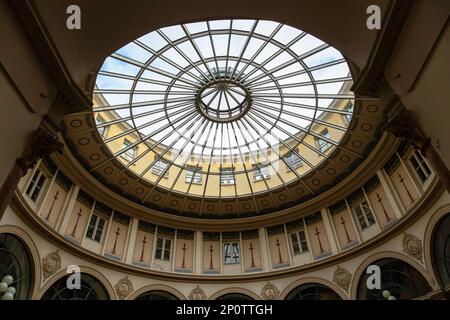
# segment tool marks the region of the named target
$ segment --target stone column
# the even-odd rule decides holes
[[[415,119],[413,114],[405,109],[403,109],[390,121],[385,130],[395,136],[401,138],[405,138],[412,144],[421,151],[422,154],[426,157],[448,192],[450,193],[450,172],[441,158],[431,143],[430,138],[427,138],[419,127]]]
[[[24,154],[21,158],[16,160],[15,164],[3,184],[0,189],[0,220],[2,218],[8,204],[9,204],[21,178],[26,175],[27,171],[35,166],[38,160],[39,159],[56,151],[61,151],[64,145],[62,142],[58,141],[56,137],[50,134],[47,130],[40,127],[33,136],[32,140]]]

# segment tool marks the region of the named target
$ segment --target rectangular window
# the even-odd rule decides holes
[[[40,194],[46,178],[40,170],[36,170],[36,171],[26,191],[26,195],[34,202],[36,202]]]
[[[260,181],[264,179],[269,179],[270,177],[269,166],[260,167],[259,165],[253,165],[252,166],[254,170],[254,174],[253,177],[254,181]],[[259,166],[259,169],[258,167]]]
[[[294,255],[297,255],[306,252],[308,252],[308,248],[306,238],[304,231],[305,230],[300,230],[289,234],[291,235],[290,236]]]
[[[168,163],[167,161],[163,159],[159,159],[153,164],[152,169],[152,173],[158,175],[162,175],[164,172],[164,177],[168,177],[169,173],[168,170],[166,170],[168,167]]]
[[[423,184],[431,175],[431,171],[425,160],[421,154],[417,149],[411,156],[409,160],[414,170],[421,181]]]
[[[202,182],[202,174],[200,173],[201,169],[201,167],[199,167],[187,166],[186,171],[186,173],[185,182],[191,184],[189,183],[196,184],[201,184]]]
[[[353,207],[353,211],[355,214],[359,223],[361,230],[364,230],[375,223],[375,221],[372,212],[368,203],[364,199],[364,201],[360,203]]]
[[[168,238],[157,237],[157,241],[156,246],[155,259],[170,261],[171,246],[172,240]]]
[[[345,124],[349,124],[352,118],[352,115],[350,114],[345,114],[344,116],[344,120]],[[344,111],[351,112],[353,112],[353,104],[350,102],[349,102],[344,109]]]
[[[221,169],[220,172],[220,184],[223,185],[231,185],[235,184],[235,180],[234,171],[233,169]]]
[[[223,244],[224,264],[240,264],[239,244],[234,242],[227,242]]]
[[[136,152],[136,147],[131,147],[123,153],[122,154],[125,159],[129,161],[131,161],[135,158]],[[124,149],[128,147],[133,143],[126,139],[124,139],[123,147]]]
[[[326,141],[316,137],[315,140],[316,140],[316,144],[319,149],[321,152],[325,152],[327,150],[331,147],[331,145],[330,143]],[[320,134],[321,136],[330,140],[331,140],[331,136],[328,130],[329,129],[324,129]]]
[[[106,136],[106,128],[108,127],[104,126],[101,126],[103,127],[99,127],[98,130],[101,136],[104,137]],[[98,115],[96,118],[96,123],[97,125],[101,125],[105,123],[105,121],[102,117]]]
[[[93,214],[90,220],[86,237],[97,242],[100,242],[101,240],[105,225],[106,221],[106,219],[95,214]]]
[[[288,171],[292,170],[290,168],[294,169],[294,170],[302,166],[303,165],[303,161],[298,154],[298,149],[297,152],[289,152],[285,157],[285,159],[288,165]]]

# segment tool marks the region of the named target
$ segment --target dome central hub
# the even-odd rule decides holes
[[[217,122],[229,122],[234,121],[242,117],[249,109],[251,105],[251,98],[249,90],[242,84],[232,79],[218,79],[204,85],[198,92],[196,102],[196,107],[202,115],[211,120]]]

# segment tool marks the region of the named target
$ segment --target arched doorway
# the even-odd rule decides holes
[[[217,298],[216,300],[254,300],[253,298],[247,295],[239,293],[230,293],[223,295]]]
[[[82,272],[81,277],[81,285],[80,289],[71,289],[67,287],[67,282],[68,276],[65,276],[56,281],[53,285],[49,287],[40,300],[109,300],[110,298],[106,290],[102,284],[97,279],[90,275]]]
[[[34,275],[32,267],[32,260],[27,247],[24,245],[23,241],[14,235],[8,233],[0,234],[0,281],[4,282],[3,279],[5,279],[9,288],[7,289],[12,295],[8,296],[18,300],[30,299],[32,286],[34,279]]]
[[[439,221],[434,230],[432,238],[431,247],[432,259],[433,267],[437,277],[437,279],[442,287],[450,286],[450,214],[447,214]]]
[[[426,280],[419,271],[407,263],[401,260],[393,258],[384,258],[371,263],[371,265],[378,265],[381,270],[381,289],[367,289],[367,280],[370,275],[365,273],[359,280],[357,292],[357,299],[364,300],[384,300],[383,291],[387,290],[395,299],[406,300],[417,298],[429,293],[432,289]]]
[[[179,300],[176,296],[168,292],[159,290],[155,290],[153,291],[149,291],[142,294],[138,296],[135,300]]]
[[[299,286],[294,289],[287,295],[286,300],[341,300],[341,297],[334,291],[328,287],[324,285],[316,283],[310,283],[304,284]]]

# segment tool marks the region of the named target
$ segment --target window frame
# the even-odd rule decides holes
[[[350,102],[345,106],[344,111],[351,112],[353,113],[354,106],[353,103]],[[353,117],[351,116],[353,115],[344,114],[344,121],[347,126],[351,121]]]
[[[332,144],[327,141],[317,137],[315,137],[315,139],[316,145],[319,151],[323,153],[327,151],[330,147],[331,149]],[[321,136],[327,139],[331,140],[331,135],[328,129],[329,128],[325,128],[318,134]]]
[[[369,203],[368,200],[364,199],[364,200],[358,202],[352,206],[352,211],[358,223],[359,227],[361,231],[364,231],[376,224],[375,216]],[[360,217],[355,209],[359,208],[363,218],[364,218],[364,223],[367,225],[364,227],[362,226]],[[366,208],[370,211],[366,212],[363,208]],[[371,218],[371,219],[368,218],[368,214],[370,214]]]
[[[98,124],[99,125],[106,123],[106,121],[101,115],[97,115],[95,118],[95,120],[97,127],[98,131],[103,138],[106,138],[107,126],[104,126],[100,128],[98,128]]]
[[[45,185],[48,178],[41,169],[37,168],[25,192],[29,199],[35,203],[37,203],[41,195]],[[35,194],[37,195],[33,198],[33,197]],[[37,194],[36,194],[36,190],[37,190]]]
[[[158,260],[166,261],[170,261],[171,259],[172,247],[173,239],[168,237],[158,236],[157,236],[155,248],[155,254],[154,258]],[[161,241],[161,247],[159,247],[160,239]],[[168,257],[165,256],[168,255]]]
[[[310,252],[309,251],[308,242],[307,240],[306,233],[304,229],[300,229],[289,233],[289,238],[291,242],[292,250],[293,255],[299,255]],[[304,239],[302,240],[300,237],[300,233],[303,234]],[[297,243],[294,243],[293,238],[294,236]],[[296,252],[296,244],[298,247],[298,252]]]
[[[107,227],[107,221],[108,219],[102,215],[97,213],[93,213],[90,218],[89,221],[87,228],[86,234],[86,238],[99,243],[102,243],[103,241],[104,236],[105,232],[104,232]],[[102,228],[99,228],[99,224],[101,220],[103,220],[103,224]],[[96,220],[93,226],[91,224],[92,220],[95,216]],[[97,235],[100,230],[100,235],[99,239],[97,239]],[[93,234],[89,235],[91,226],[92,228],[92,233]]]
[[[221,187],[223,184],[224,186],[231,185],[235,185],[236,183],[235,171],[234,168],[221,168],[220,171],[220,183]],[[233,178],[228,178],[231,176]],[[224,172],[228,172],[229,173],[224,173]]]
[[[137,152],[137,148],[138,147],[134,146],[121,154],[126,160],[130,162],[134,160],[136,156]],[[125,138],[123,142],[123,148],[126,148],[132,144],[134,143]],[[131,151],[131,155],[130,153]]]
[[[415,174],[418,179],[421,183],[422,185],[426,183],[433,174],[433,173],[425,158],[421,153],[420,151],[416,149],[411,154],[408,158],[408,162]],[[418,173],[419,169],[425,177],[425,179],[422,179],[421,175]],[[417,164],[417,168],[416,166],[412,161],[413,158],[416,162]]]
[[[241,264],[240,249],[240,245],[238,241],[226,241],[222,243],[223,249],[223,261],[224,265],[234,265]]]
[[[169,170],[166,170],[169,166],[170,164],[171,163],[163,158],[159,158],[159,159],[155,161],[151,168],[152,174],[154,174],[158,176],[161,176],[164,171],[165,171],[164,175],[163,176],[164,178],[168,178],[169,174]],[[166,164],[165,165],[161,170],[161,163],[164,164]]]
[[[185,183],[192,184],[198,184],[198,185],[202,184],[203,176],[201,172],[202,168],[200,167],[191,166],[187,166],[185,172],[186,170],[185,177]]]
[[[287,165],[287,172],[293,171],[291,169],[292,166],[292,169],[296,170],[304,165],[304,161],[303,160],[298,154],[299,150],[297,149],[298,150],[293,150],[287,153],[284,157],[285,161],[287,162],[286,167]],[[295,159],[292,158],[295,157]]]
[[[262,166],[259,164],[257,165],[253,164],[252,167],[254,168],[253,173],[253,181],[256,182],[265,180],[270,179],[270,171],[269,166]]]

